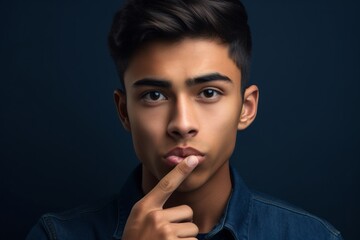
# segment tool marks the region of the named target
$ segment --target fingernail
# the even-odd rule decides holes
[[[197,165],[198,163],[199,162],[197,157],[195,156],[189,156],[186,161],[186,162],[189,167],[193,167]]]

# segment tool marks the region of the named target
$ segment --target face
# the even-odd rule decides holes
[[[199,165],[180,187],[180,191],[189,191],[202,186],[227,163],[234,149],[237,130],[245,128],[251,121],[247,108],[249,104],[243,104],[241,93],[241,72],[230,57],[227,45],[221,44],[216,40],[202,39],[185,39],[178,42],[154,42],[145,46],[134,55],[124,75],[126,95],[119,92],[115,94],[120,117],[125,127],[131,132],[134,146],[137,156],[143,165],[143,175],[150,181],[158,181],[179,162],[189,155],[197,155],[200,161]],[[244,111],[248,116],[244,122]],[[257,95],[252,97],[257,101]]]

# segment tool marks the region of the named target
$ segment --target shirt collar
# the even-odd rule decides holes
[[[234,167],[230,167],[232,183],[232,194],[229,200],[227,208],[224,216],[225,220],[224,227],[230,231],[234,237],[234,238],[238,240],[243,239],[247,239],[248,228],[249,224],[249,213],[250,205],[251,193],[237,171]]]
[[[230,169],[232,185],[232,192],[222,217],[219,222],[207,236],[206,239],[210,238],[225,229],[230,232],[234,239],[238,240],[247,238],[247,231],[249,223],[249,212],[251,193],[235,168],[231,166]],[[114,234],[113,235],[114,239],[121,239],[122,234],[129,214],[132,208],[132,206],[144,196],[141,187],[141,165],[135,169],[126,182],[123,187],[118,198],[118,217],[117,226]]]

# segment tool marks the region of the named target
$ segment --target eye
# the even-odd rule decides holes
[[[167,99],[161,92],[157,91],[150,91],[146,93],[142,96],[142,99],[147,102],[157,102],[162,101]]]
[[[222,95],[220,91],[214,89],[208,88],[209,89],[205,89],[200,93],[199,97],[204,99],[207,100],[212,100],[216,99]]]

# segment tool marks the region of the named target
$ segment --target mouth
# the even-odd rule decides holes
[[[201,152],[196,149],[190,147],[186,148],[184,148],[176,147],[167,153],[164,157],[166,163],[171,166],[175,166],[189,156],[191,156],[192,155],[197,157],[199,161],[199,163],[203,162],[205,159],[205,154]]]

